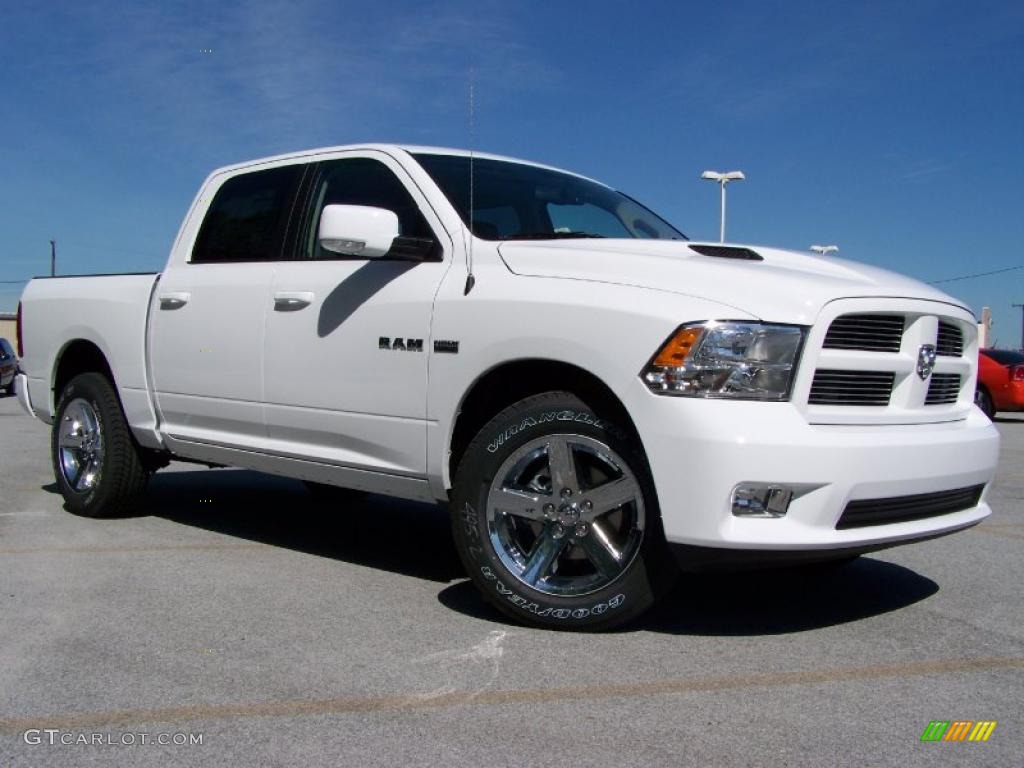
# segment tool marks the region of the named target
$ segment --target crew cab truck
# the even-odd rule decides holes
[[[998,432],[973,404],[978,356],[975,320],[966,306],[934,288],[884,270],[841,260],[754,246],[694,242],[635,200],[583,176],[508,158],[433,148],[368,144],[308,151],[221,168],[206,178],[184,219],[163,273],[32,280],[18,310],[23,362],[17,393],[25,410],[52,426],[52,462],[68,510],[88,516],[118,515],[137,503],[149,474],[173,458],[275,473],[327,486],[449,504],[453,535],[470,578],[490,601],[514,620],[549,627],[604,629],[641,615],[683,569],[840,558],[966,529],[991,514],[985,498],[997,464]]]

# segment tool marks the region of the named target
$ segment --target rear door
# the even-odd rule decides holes
[[[150,354],[154,393],[165,433],[180,440],[217,445],[257,447],[266,437],[263,409],[264,322],[271,286],[305,165],[292,164],[211,179],[201,197],[209,209],[191,240],[183,237],[185,254],[177,254],[157,285],[151,324]]]
[[[451,243],[425,198],[400,165],[384,152],[362,151],[340,154],[315,166],[294,247],[293,260],[281,263],[274,277],[267,318],[264,366],[266,417],[273,452],[346,467],[410,476],[423,476],[426,470],[426,399],[431,317],[434,296],[450,261]],[[321,249],[316,238],[321,212],[327,204],[365,205],[389,209],[398,215],[401,235],[389,255],[379,259],[340,256]],[[426,261],[402,258],[403,244],[433,240]]]

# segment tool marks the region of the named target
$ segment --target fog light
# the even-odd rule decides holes
[[[737,486],[734,490],[732,496],[732,515],[740,517],[769,518],[777,518],[785,516],[794,495],[793,489],[783,486],[759,483],[745,483]]]

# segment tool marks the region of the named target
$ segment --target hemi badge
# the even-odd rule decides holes
[[[457,354],[459,350],[459,341],[449,340],[434,340],[434,353],[448,353]]]

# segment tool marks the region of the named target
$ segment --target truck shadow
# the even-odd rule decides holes
[[[730,573],[690,575],[683,578],[668,597],[640,622],[637,628],[682,635],[770,635],[812,630],[853,622],[901,609],[923,600],[938,592],[939,584],[908,568],[870,556],[863,556],[852,562],[826,571],[812,567]]]
[[[446,584],[464,574],[451,538],[447,511],[440,506],[399,500],[375,495],[358,495],[325,501],[311,495],[299,481],[243,470],[189,470],[158,473],[153,476],[139,516],[152,515],[180,524],[243,539]]]
[[[796,568],[751,571],[739,573],[688,574],[681,577],[675,588],[648,613],[619,631],[647,631],[679,635],[710,636],[762,636],[814,630],[857,621],[907,607],[936,593],[939,587],[935,582],[907,568],[870,557],[862,557],[852,563],[823,572]],[[503,621],[502,616],[482,600],[469,581],[448,587],[439,594],[440,601],[451,609],[483,619]]]
[[[452,542],[448,513],[443,506],[397,500],[372,494],[324,502],[306,491],[301,482],[250,471],[192,469],[156,473],[137,516],[156,516],[171,522],[233,537],[441,583],[437,600],[448,609],[476,619],[505,624],[508,620],[484,599],[467,579]],[[720,574],[685,575],[651,612],[620,631],[647,631],[680,635],[719,636],[761,636],[806,631],[857,621],[907,607],[938,592],[937,583],[907,568],[866,555],[849,564],[829,570],[783,569]],[[43,489],[56,492],[55,485]]]

